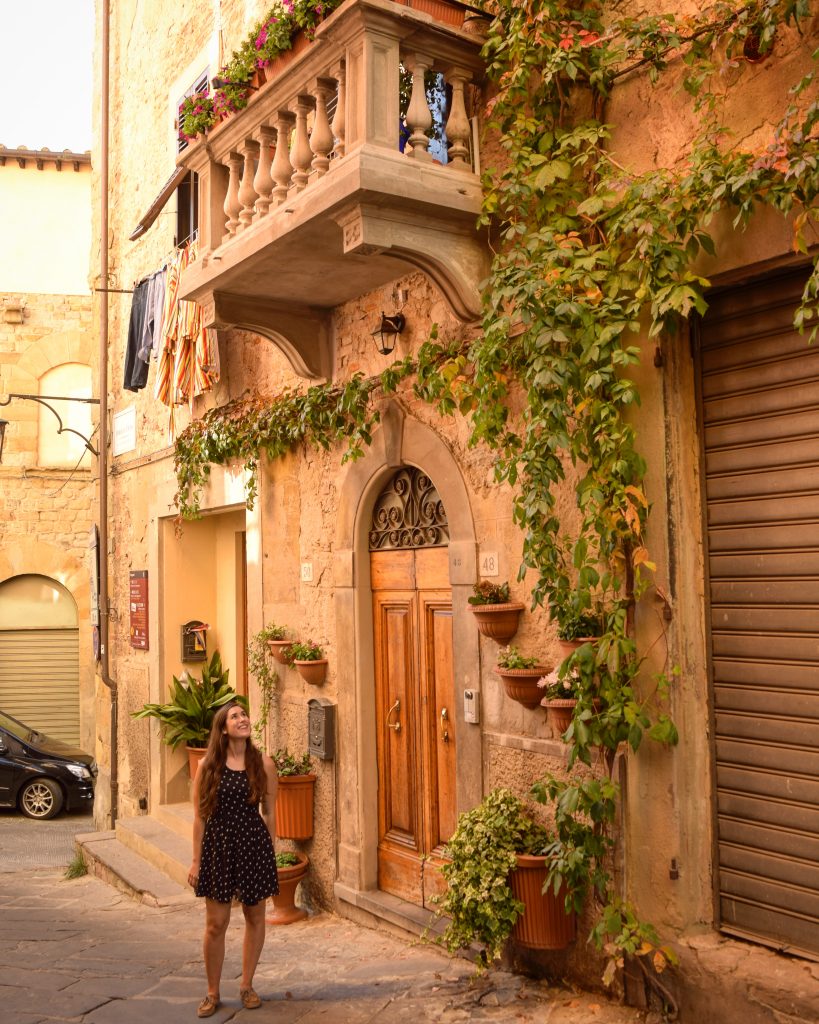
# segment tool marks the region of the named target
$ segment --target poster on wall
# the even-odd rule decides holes
[[[91,615],[93,654],[95,661],[100,661],[100,631],[99,602],[99,530],[95,523],[90,529],[89,538],[89,561],[91,604]]]
[[[147,651],[149,647],[148,600],[148,570],[131,570],[130,575],[129,603],[130,611],[130,647]]]

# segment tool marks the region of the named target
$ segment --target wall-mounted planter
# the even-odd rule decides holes
[[[523,603],[514,602],[499,604],[470,605],[470,609],[475,617],[476,623],[481,634],[490,638],[501,644],[506,644],[514,637],[518,629],[520,615],[525,607]]]
[[[507,695],[527,708],[534,709],[540,706],[543,696],[543,689],[538,686],[538,681],[550,671],[544,666],[537,666],[525,669],[510,669],[497,666],[495,670],[502,680]]]
[[[547,858],[542,856],[517,855],[517,868],[510,873],[509,882],[515,897],[525,904],[524,912],[517,920],[512,931],[512,938],[518,945],[533,949],[564,949],[576,938],[576,914],[566,914],[564,901],[565,893],[562,887],[556,895],[551,887],[544,894],[543,889],[547,875]]]
[[[279,895],[271,897],[272,909],[265,919],[267,924],[274,925],[285,925],[294,923],[307,917],[307,911],[295,906],[295,893],[298,885],[306,875],[309,868],[309,861],[306,855],[297,852],[298,864],[278,868]]]
[[[596,644],[600,637],[579,637],[572,640],[559,640],[558,643],[563,656],[563,660],[569,657],[578,649],[586,643]]]
[[[315,773],[307,775],[278,776],[278,793],[276,803],[276,837],[298,840],[305,840],[313,837],[314,786],[316,779]]]
[[[306,682],[315,685],[321,685],[325,681],[328,662],[326,658],[316,660],[294,660],[292,664]]]
[[[288,664],[287,655],[287,651],[292,642],[289,640],[277,640],[269,639],[267,642],[271,655],[277,662],[283,665]]]
[[[549,723],[553,730],[561,737],[569,727],[572,721],[573,713],[577,703],[576,699],[570,698],[558,698],[549,700],[543,705],[548,709]]]

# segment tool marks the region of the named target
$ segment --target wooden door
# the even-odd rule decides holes
[[[455,753],[456,747],[452,639],[452,611],[447,548],[378,551],[370,553],[373,594],[379,806],[378,888],[419,905],[428,905],[431,896],[442,889],[439,868],[443,846],[454,829],[456,816],[455,783]]]

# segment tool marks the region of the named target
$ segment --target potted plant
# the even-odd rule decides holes
[[[292,642],[286,638],[288,632],[287,627],[271,624],[262,631],[264,634],[264,640],[272,657],[278,662],[283,665],[289,664],[288,651]]]
[[[287,659],[296,669],[305,681],[314,685],[321,685],[325,680],[328,661],[323,656],[322,648],[311,640],[304,642],[297,641],[290,644],[287,653]]]
[[[179,110],[179,130],[186,140],[193,140],[198,134],[203,134],[215,124],[214,99],[206,92],[192,94],[183,100]]]
[[[284,748],[276,751],[272,758],[277,768],[278,782],[278,793],[276,803],[276,833],[278,837],[296,840],[306,840],[313,836],[314,787],[316,779],[308,752],[298,757]]]
[[[181,678],[173,677],[169,702],[164,704],[152,703],[145,704],[141,710],[131,713],[133,718],[156,718],[160,724],[163,741],[174,750],[182,743],[187,744],[191,777],[195,776],[196,766],[205,752],[215,712],[230,701],[236,701],[248,710],[247,699],[235,692],[228,682],[229,670],[223,669],[218,649],[213,655],[209,663],[203,666],[201,680],[186,674]]]
[[[541,704],[547,708],[550,725],[557,734],[562,736],[571,725],[573,714],[578,702],[577,686],[579,682],[579,675],[573,668],[564,665],[554,669],[540,679],[538,685],[546,692]]]
[[[247,664],[249,673],[253,675],[259,687],[261,698],[257,718],[253,725],[254,739],[264,750],[263,731],[268,720],[274,697],[279,681],[279,675],[271,659],[279,660],[272,645],[283,641],[277,639],[284,631],[283,627],[272,624],[264,627],[252,636],[248,643],[247,652]],[[284,646],[289,643],[285,639]]]
[[[309,860],[305,854],[286,851],[277,854],[276,859],[279,888],[279,893],[271,898],[272,909],[266,917],[266,923],[273,925],[285,925],[294,923],[307,917],[307,911],[295,906],[295,894],[298,884],[305,876],[309,868]]]
[[[440,868],[447,883],[447,891],[436,899],[442,913],[451,919],[440,941],[453,953],[476,942],[482,947],[482,962],[486,967],[499,957],[509,936],[530,948],[564,948],[575,936],[575,917],[565,912],[565,899],[552,890],[542,891],[549,866],[544,850],[553,841],[546,829],[534,822],[522,801],[509,790],[499,789],[489,793],[478,806],[459,817],[456,829],[446,847],[448,859]],[[537,876],[530,871],[534,866],[542,873]]]
[[[482,634],[500,643],[508,643],[517,632],[520,614],[524,609],[523,602],[511,602],[508,582],[498,584],[485,579],[474,585],[473,594],[468,600],[479,630]]]
[[[522,655],[513,645],[499,649],[496,671],[502,680],[506,692],[509,697],[530,709],[539,708],[543,694],[537,683],[547,673],[548,669],[538,662],[536,658]]]

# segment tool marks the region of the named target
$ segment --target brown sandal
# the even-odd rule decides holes
[[[240,990],[240,997],[242,1004],[245,1009],[252,1009],[260,1007],[262,1001],[256,992],[251,988]]]
[[[198,1007],[197,1014],[198,1018],[206,1018],[212,1016],[216,1011],[220,1005],[220,1001],[218,997],[214,997],[209,994],[207,994]]]

